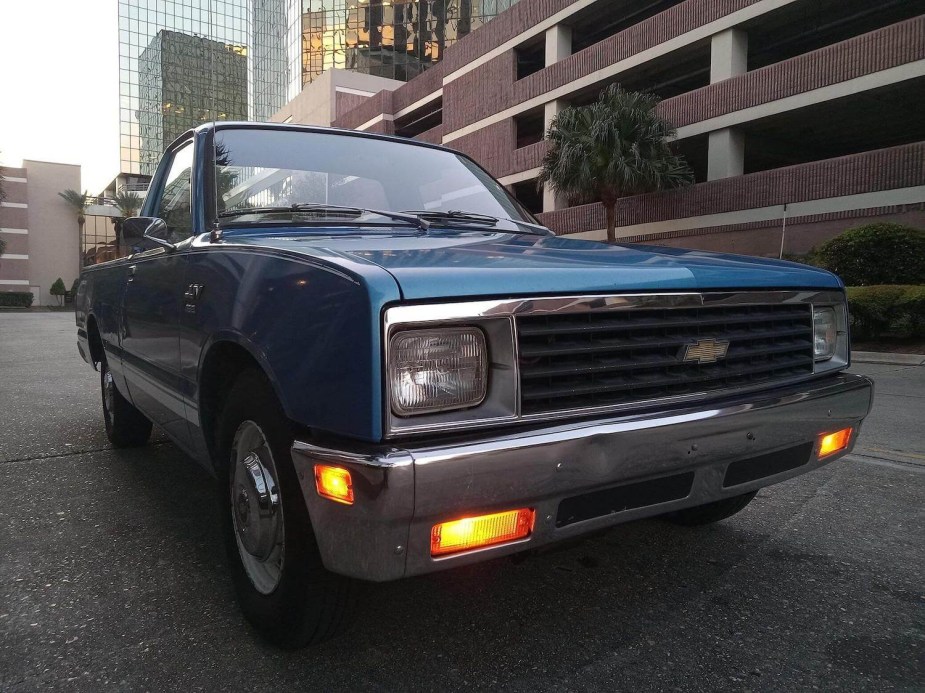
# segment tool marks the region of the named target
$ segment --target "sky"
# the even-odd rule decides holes
[[[117,0],[0,0],[0,165],[19,167],[23,158],[81,165],[82,187],[97,195],[119,172]]]

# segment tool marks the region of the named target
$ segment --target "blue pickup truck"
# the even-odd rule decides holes
[[[343,623],[359,580],[393,580],[543,547],[638,518],[661,516],[686,526],[722,520],[744,508],[760,488],[817,468],[850,452],[873,399],[871,381],[845,372],[850,360],[844,286],[828,272],[796,264],[695,251],[570,240],[552,235],[475,162],[449,149],[387,136],[290,125],[216,123],[190,130],[168,148],[154,176],[141,215],[122,224],[134,255],[84,269],[76,298],[79,351],[100,374],[103,418],[109,440],[116,447],[145,445],[154,424],[217,478],[231,571],[245,616],[279,645],[295,647],[325,639]]]

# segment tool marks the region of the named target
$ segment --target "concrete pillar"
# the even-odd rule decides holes
[[[565,208],[567,205],[567,201],[564,196],[555,192],[548,183],[543,186],[543,212],[547,212]],[[544,107],[544,137],[554,117],[564,108],[568,105],[566,101],[560,100],[547,102]]]
[[[747,72],[748,40],[747,34],[743,29],[733,28],[714,35],[711,40],[711,59],[710,84],[715,83]]]
[[[727,128],[709,133],[708,150],[708,180],[714,180],[742,175],[744,171],[744,158],[745,150],[744,135],[741,131],[734,128]]]
[[[572,32],[571,27],[560,25],[556,25],[547,30],[545,36],[545,66],[549,66],[556,63],[572,54]]]

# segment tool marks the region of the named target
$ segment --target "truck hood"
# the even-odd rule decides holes
[[[789,262],[666,247],[635,245],[615,245],[557,237],[494,232],[438,232],[423,236],[397,232],[393,234],[332,235],[229,234],[224,242],[279,249],[336,264],[349,264],[353,269],[372,264],[392,274],[406,300],[437,298],[678,290],[736,289],[839,288],[843,285],[836,276],[824,270]]]

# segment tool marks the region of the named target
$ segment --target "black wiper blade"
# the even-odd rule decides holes
[[[247,207],[224,211],[218,214],[218,218],[227,218],[250,214],[259,214],[315,212],[322,214],[335,214],[354,217],[358,217],[368,213],[408,223],[426,232],[431,225],[427,220],[412,214],[373,209],[316,203],[304,203],[283,206]]]
[[[471,224],[489,226],[496,226],[501,219],[491,216],[457,210],[442,211],[438,210],[424,210],[420,211],[405,211],[404,214],[413,214],[425,219],[435,222],[454,222],[462,224]],[[511,223],[526,230],[530,233],[541,235],[549,235],[550,231],[545,227],[540,225],[513,219],[505,218],[504,221]]]
[[[431,219],[437,221],[457,221],[465,223],[470,223],[493,226],[497,224],[499,219],[495,217],[458,210],[440,211],[442,210],[411,210],[403,213],[412,214],[423,219]]]

